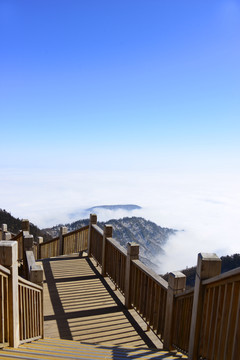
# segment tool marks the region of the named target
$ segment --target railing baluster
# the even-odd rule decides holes
[[[4,317],[4,304],[5,300],[4,293],[3,282],[3,278],[1,275],[1,285],[0,283],[1,287],[1,341],[4,345],[5,341],[5,333],[4,329],[5,331],[4,320],[5,320]]]
[[[227,359],[228,354],[232,351],[232,344],[233,336],[232,338],[233,333],[233,329],[231,320],[233,311],[234,311],[234,296],[235,284],[233,281],[231,288],[231,293],[230,298],[229,309],[227,317],[227,323],[225,340],[224,355],[224,360]]]
[[[232,351],[232,355],[231,360],[233,360],[237,359],[237,355],[238,357],[240,353],[240,316],[240,296],[238,293],[238,302],[237,306],[236,319],[234,333],[234,341]]]

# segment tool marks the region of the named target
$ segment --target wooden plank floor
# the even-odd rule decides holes
[[[81,257],[77,256],[52,258],[42,260],[45,275],[44,284],[44,319],[45,337],[50,337],[73,340],[89,343],[121,346],[128,347],[136,346],[141,347],[146,346],[154,348],[157,342],[153,342],[149,332],[144,331],[145,324],[143,324],[133,310],[129,311],[123,306],[120,299],[113,290],[109,281],[102,277],[99,273],[93,262],[87,257]],[[156,347],[161,347],[160,340]]]

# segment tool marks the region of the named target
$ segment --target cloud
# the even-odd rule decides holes
[[[239,174],[205,174],[173,172],[149,172],[145,174],[141,172],[93,172],[80,172],[56,173],[50,170],[25,172],[7,169],[0,179],[0,194],[1,202],[0,206],[19,218],[28,218],[34,223],[41,227],[52,226],[56,224],[70,222],[79,218],[73,218],[71,214],[76,213],[76,217],[82,215],[88,216],[84,209],[103,204],[119,204],[130,203],[140,205],[142,209],[131,212],[120,210],[114,213],[106,209],[99,211],[98,216],[99,221],[107,221],[113,217],[118,218],[126,216],[141,216],[156,223],[161,226],[182,230],[176,235],[171,237],[164,247],[165,253],[157,258],[159,272],[172,271],[195,265],[198,252],[215,252],[220,256],[240,252],[240,226],[239,217],[240,213]]]

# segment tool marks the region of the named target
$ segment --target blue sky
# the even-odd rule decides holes
[[[58,223],[57,215],[61,221],[68,220],[66,213],[103,203],[136,203],[158,211],[162,217],[149,216],[161,225],[188,227],[181,215],[196,214],[193,224],[197,223],[199,204],[206,200],[206,218],[211,203],[225,202],[234,213],[228,226],[235,227],[239,218],[239,208],[233,200],[239,182],[240,170],[240,2],[233,0],[182,0],[123,0],[119,1],[85,0],[0,0],[0,121],[1,127],[0,150],[1,154],[0,171],[0,208],[5,208],[20,217],[28,217],[41,226]],[[223,212],[219,218],[215,219],[212,233],[217,230],[228,212]],[[185,205],[182,200],[188,197],[196,200]],[[166,194],[173,197],[167,201]]]
[[[222,154],[237,158],[239,154],[240,76],[240,4],[236,1],[111,1],[10,1],[0,0],[0,39],[1,43],[0,70],[0,112],[3,136],[1,142],[4,154],[11,138],[11,147],[2,164],[15,167],[18,162],[15,154],[25,157],[31,166],[36,163],[41,167],[52,165],[60,155],[65,163],[72,157],[72,165],[76,166],[78,159],[83,158],[83,163],[87,168],[89,158],[96,164],[96,155],[101,162],[108,157],[114,167],[114,155],[119,160],[117,165],[124,169],[128,164],[128,155],[134,159],[145,154],[155,160],[163,154],[171,163],[176,156],[180,163],[192,162],[193,154],[202,167],[206,158],[215,160]]]

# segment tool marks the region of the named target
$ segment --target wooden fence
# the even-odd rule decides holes
[[[70,254],[79,252],[86,251],[88,247],[88,230],[89,226],[86,226],[81,228],[63,235],[63,254]]]
[[[126,264],[127,252],[115,239],[111,238],[107,238],[106,241],[106,255],[105,259],[106,273],[115,285],[120,291],[124,296],[125,293],[125,284],[126,268]]]
[[[57,237],[53,239],[43,243],[39,244],[39,254],[40,252],[39,258],[42,259],[46,258],[53,257],[60,255],[59,244],[59,237]]]
[[[19,339],[21,343],[38,339],[43,337],[43,288],[24,279],[20,277],[18,279],[19,309]]]
[[[89,256],[93,256],[101,267],[103,276],[108,276],[125,297],[126,308],[133,307],[146,323],[148,328],[153,330],[163,341],[164,347],[171,350],[176,349],[188,354],[189,360],[235,360],[240,358],[240,268],[231,271],[220,275],[221,261],[215,254],[199,254],[198,259],[196,280],[194,289],[185,291],[186,276],[179,272],[170,273],[168,282],[146,267],[138,258],[139,248],[138,244],[128,243],[126,251],[112,236],[109,225],[105,226],[104,231],[96,224],[96,215],[91,215],[90,220],[90,225],[69,233],[62,232],[59,237],[47,242],[39,244],[41,258],[56,256],[87,250]],[[42,287],[33,284],[18,277],[19,301],[20,343],[43,336],[43,326]],[[5,320],[8,316],[10,310],[8,306],[10,271],[0,265],[0,284],[1,288],[0,307],[1,322],[0,337],[0,347],[9,343],[9,330],[10,326]],[[21,233],[16,236],[17,243],[21,244]],[[18,259],[22,255],[18,253]]]
[[[182,351],[184,353],[188,353],[188,349],[190,333],[191,319],[193,305],[193,301],[194,289],[190,289],[182,293],[175,295],[175,302],[173,310],[173,329],[172,342],[172,346],[178,350]]]
[[[151,328],[162,340],[164,337],[165,315],[166,309],[166,305],[167,293],[168,285],[166,281],[145,266],[141,261],[137,260],[133,260],[131,265],[132,269],[131,274],[131,285],[130,292],[131,304],[146,322],[149,328]]]
[[[0,327],[0,347],[9,345],[13,347],[17,347],[21,343],[44,337],[43,336],[43,287],[26,280],[18,275],[18,245],[17,241],[0,241],[0,262],[4,265],[0,265],[0,318],[1,322]]]
[[[203,303],[202,319],[200,335],[199,351],[198,356],[207,359],[216,359],[220,360],[225,359],[234,360],[240,358],[240,268],[238,268],[211,279],[203,281],[203,292],[204,296]]]
[[[179,350],[189,355],[189,360],[234,360],[239,358],[240,354],[240,268],[215,277],[220,271],[220,260],[215,254],[198,254],[198,270],[195,288],[185,291],[185,275],[178,272],[169,274],[174,278],[174,282],[168,283],[148,268],[138,260],[138,256],[134,259],[114,238],[105,236],[105,232],[98,227],[95,220],[92,225],[90,219],[89,254],[101,265],[104,276],[108,275],[125,297],[125,303],[127,307],[131,306],[136,310],[146,323],[163,341],[166,348]],[[167,316],[170,312],[171,316]]]
[[[150,329],[151,328],[159,337],[163,338],[164,327],[165,323],[165,315],[167,291],[167,282],[145,266],[142,262],[138,260],[138,251],[137,254],[137,258],[130,261],[130,267],[127,270],[127,261],[128,255],[130,260],[130,254],[114,239],[112,237],[104,239],[105,234],[105,230],[100,229],[96,224],[93,224],[90,230],[91,254],[94,258],[102,267],[104,274],[108,275],[115,285],[128,300],[129,298],[129,304],[125,303],[127,307],[131,306],[134,307],[139,314],[145,321]]]
[[[86,226],[71,232],[62,235],[62,240],[61,235],[51,240],[39,244],[39,253],[38,258],[41,259],[59,256],[59,255],[63,255],[70,254],[87,250],[88,246],[88,230],[89,226]]]
[[[10,274],[10,270],[9,270],[1,265],[0,266],[0,347],[4,347],[9,345],[9,292],[8,285]]]
[[[102,266],[102,262],[103,246],[103,230],[99,227],[96,225],[92,225],[91,232],[91,255],[94,257],[98,264]]]

